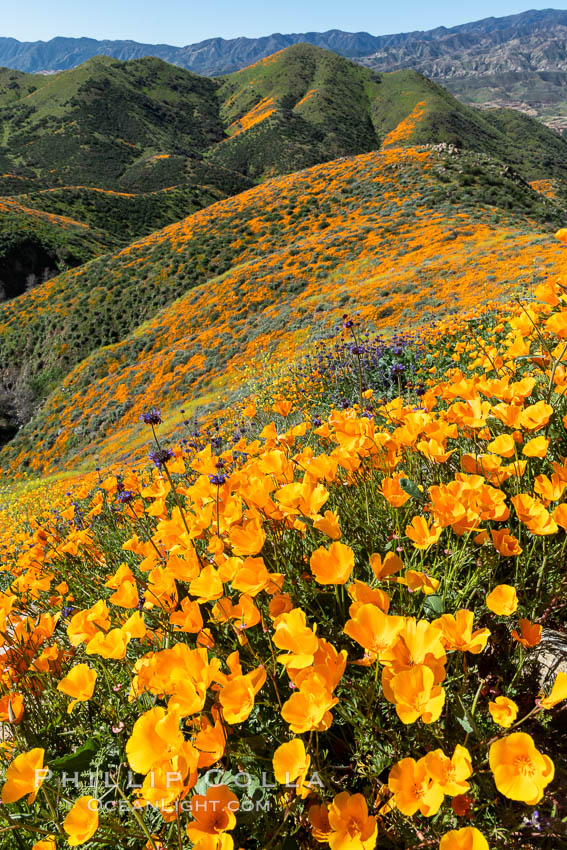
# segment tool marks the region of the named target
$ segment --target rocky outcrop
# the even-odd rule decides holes
[[[535,672],[539,686],[546,692],[551,688],[558,672],[567,673],[567,635],[553,629],[543,629],[540,643],[531,651],[529,658]]]

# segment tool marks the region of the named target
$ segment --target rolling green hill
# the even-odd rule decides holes
[[[4,106],[1,113],[3,133],[0,161],[8,165],[7,172],[22,165],[42,180],[42,187],[61,185],[95,185],[100,188],[120,189],[123,181],[128,182],[129,170],[147,162],[151,188],[161,188],[183,182],[186,158],[206,149],[214,142],[222,140],[224,133],[219,117],[216,97],[217,83],[153,59],[123,63],[103,57],[95,57],[76,69],[47,77],[33,78],[38,87]],[[136,180],[139,191],[148,189],[142,170]],[[17,81],[21,88],[25,89],[23,81]]]
[[[121,243],[127,243],[161,228],[225,197],[224,193],[212,187],[190,186],[179,186],[143,193],[128,193],[81,186],[46,189],[15,196],[14,200],[35,210],[60,215],[64,213],[90,226],[106,233]]]
[[[241,71],[218,79],[205,78],[150,57],[126,62],[97,56],[77,68],[48,77],[3,70],[0,74],[0,192],[10,195],[48,187],[85,186],[135,194],[178,186],[213,186],[228,195],[248,188],[247,177],[259,180],[345,155],[362,153],[379,148],[385,138],[418,103],[424,103],[424,114],[415,135],[407,143],[452,143],[497,157],[532,179],[567,173],[567,143],[525,116],[498,110],[486,112],[462,105],[452,95],[413,70],[381,75],[313,45],[297,44]]]

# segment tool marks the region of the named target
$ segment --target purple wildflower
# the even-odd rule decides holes
[[[170,460],[174,457],[173,451],[169,449],[160,449],[151,451],[149,457],[152,462],[159,468],[163,466]]]
[[[145,424],[154,426],[162,423],[161,412],[160,410],[154,407],[147,411],[146,413],[142,414],[140,418]]]

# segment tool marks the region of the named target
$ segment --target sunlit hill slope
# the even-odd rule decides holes
[[[490,158],[431,148],[399,148],[400,139],[410,137],[422,114],[419,108],[405,120],[380,152],[342,159],[270,181],[235,198],[223,201],[116,253],[61,276],[1,308],[1,361],[23,364],[11,377],[21,396],[35,394],[35,414],[3,452],[4,468],[45,471],[86,458],[91,465],[96,455],[106,461],[136,451],[139,414],[150,404],[195,410],[222,404],[237,393],[247,365],[264,355],[290,357],[311,339],[327,334],[345,311],[358,310],[369,328],[392,329],[422,325],[448,311],[458,311],[488,299],[504,297],[514,289],[560,267],[561,247],[550,235],[563,214],[549,199],[503,173],[501,165]]]

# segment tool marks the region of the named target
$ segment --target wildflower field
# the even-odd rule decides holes
[[[541,662],[545,634],[564,630],[567,605],[565,554],[567,543],[567,277],[555,273],[517,296],[442,320],[428,328],[385,339],[367,331],[364,314],[344,314],[338,335],[257,380],[253,392],[222,415],[198,423],[188,418],[178,441],[163,435],[162,411],[148,405],[141,416],[151,456],[82,480],[66,497],[57,483],[58,508],[4,532],[0,603],[3,664],[0,709],[3,730],[0,847],[47,850],[72,846],[166,850],[299,849],[480,850],[556,850],[567,845],[567,745],[566,724],[567,674]]]
[[[116,252],[92,260],[0,306],[0,361],[13,364],[11,383],[20,398],[31,399],[29,421],[2,450],[0,465],[11,477],[25,471],[43,475],[87,463],[90,469],[125,459],[146,440],[139,427],[139,415],[154,403],[164,408],[167,429],[177,429],[185,417],[177,411],[234,404],[251,363],[288,360],[312,342],[331,333],[346,310],[358,309],[365,328],[391,333],[397,328],[424,327],[447,312],[460,313],[490,299],[499,299],[563,268],[564,250],[551,234],[561,220],[561,207],[528,187],[502,175],[502,166],[491,158],[425,147],[394,147],[333,161],[273,180],[201,210]],[[392,143],[397,144],[419,114],[404,125]]]

